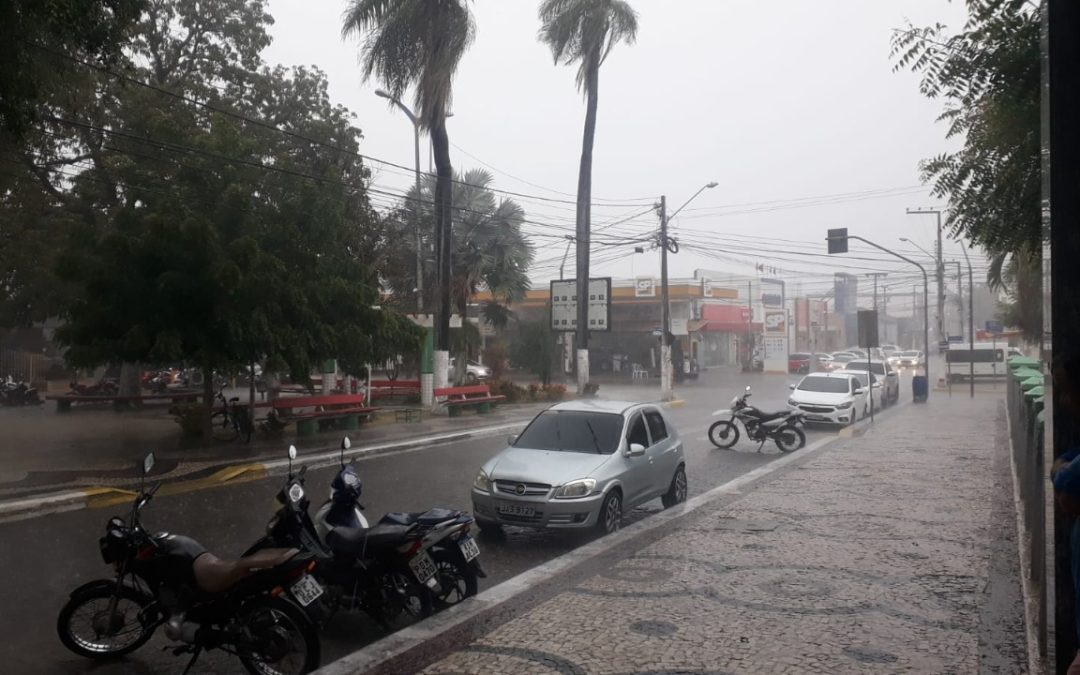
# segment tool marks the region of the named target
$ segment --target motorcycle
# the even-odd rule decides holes
[[[457,603],[476,594],[478,590],[478,579],[486,576],[479,559],[479,546],[469,534],[474,518],[464,511],[441,508],[433,508],[424,512],[391,512],[384,515],[376,525],[414,526],[411,536],[423,538],[423,549],[429,550],[436,569],[438,587],[435,591],[435,606],[440,609]],[[351,446],[347,436],[342,442],[340,463],[341,469],[331,485],[330,498],[317,510],[314,520],[317,534],[324,542],[333,528],[357,528],[365,531],[369,527],[360,499],[362,492],[362,482],[353,465],[344,463],[344,450]]]
[[[340,609],[365,611],[387,629],[395,629],[429,616],[433,610],[434,599],[444,593],[438,577],[439,570],[428,551],[431,545],[419,524],[381,524],[371,528],[331,526],[325,537],[321,537],[308,513],[310,504],[304,490],[305,465],[295,474],[292,468],[296,448],[290,446],[288,476],[276,499],[279,506],[267,526],[267,534],[248,549],[249,553],[281,545],[301,547],[314,555],[317,563],[314,573],[327,587],[326,599],[317,607],[309,610],[321,624]],[[349,443],[343,443],[342,453]]]
[[[734,398],[729,409],[718,410],[712,415],[729,417],[713,423],[708,430],[709,439],[717,448],[730,449],[738,442],[740,435],[738,423],[742,424],[749,439],[759,443],[758,448],[759,453],[766,441],[772,440],[782,452],[790,452],[804,447],[806,441],[805,434],[799,427],[803,422],[803,413],[793,410],[786,410],[770,413],[764,412],[747,403],[751,393],[751,387],[747,386],[743,394]]]
[[[38,405],[43,403],[36,388],[22,381],[16,382],[9,375],[0,387],[0,401],[3,405],[10,406]]]
[[[99,545],[103,561],[115,569],[115,578],[92,581],[73,590],[56,620],[60,641],[75,654],[92,659],[114,658],[133,652],[147,642],[160,626],[168,639],[180,644],[172,648],[173,655],[192,654],[183,673],[189,673],[203,651],[219,649],[236,655],[249,673],[307,673],[319,668],[321,654],[316,627],[302,609],[319,599],[324,590],[309,573],[315,565],[310,556],[295,549],[267,549],[238,560],[221,560],[188,537],[166,533],[150,534],[142,526],[140,514],[161,486],[145,489],[145,477],[153,466],[154,457],[151,452],[142,463],[143,480],[128,518],[111,517]]]

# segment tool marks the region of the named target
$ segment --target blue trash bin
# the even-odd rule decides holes
[[[917,403],[925,403],[928,397],[928,381],[926,375],[914,375],[912,379],[912,385],[913,401]]]

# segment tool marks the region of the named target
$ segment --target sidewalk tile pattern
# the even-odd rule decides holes
[[[994,427],[997,405],[984,399],[977,404],[908,408],[882,421],[869,435],[834,445],[809,462],[747,492],[746,496],[679,526],[673,533],[573,588],[569,588],[426,669],[429,674],[473,673],[600,674],[738,673],[856,673],[877,672],[964,673],[978,672],[978,599],[988,582],[990,526],[986,505],[997,486],[989,469],[994,446],[986,431]],[[922,428],[934,439],[932,448],[920,440]]]

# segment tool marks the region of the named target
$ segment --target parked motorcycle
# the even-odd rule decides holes
[[[238,560],[221,560],[188,537],[165,533],[149,534],[141,524],[140,512],[153,498],[161,483],[146,491],[145,476],[153,466],[152,452],[143,462],[143,481],[128,518],[111,517],[99,545],[104,562],[115,569],[115,578],[92,581],[74,590],[58,616],[57,629],[61,642],[75,654],[94,659],[114,658],[134,651],[147,642],[159,626],[176,645],[173,655],[192,654],[184,673],[191,671],[199,656],[206,650],[219,649],[236,655],[248,672],[261,674],[278,673],[307,673],[320,667],[320,645],[316,627],[302,609],[319,599],[324,590],[308,572],[315,566],[311,556],[294,549],[266,549]]]
[[[267,534],[248,549],[249,554],[274,546],[296,546],[312,553],[318,562],[313,574],[326,586],[326,596],[321,604],[310,611],[321,623],[339,610],[363,610],[388,629],[395,629],[429,616],[433,609],[433,602],[441,592],[437,567],[429,552],[432,543],[419,526],[383,524],[368,528],[333,526],[322,539],[308,513],[309,506],[304,487],[305,466],[294,474],[291,464],[296,454],[295,447],[289,447],[290,464],[286,481],[276,497],[279,507],[267,526]]]
[[[422,537],[435,565],[439,588],[435,592],[435,606],[441,608],[452,605],[476,594],[478,590],[478,579],[486,576],[479,559],[479,546],[469,534],[474,518],[464,511],[441,508],[434,508],[424,512],[389,512],[381,518],[378,525],[414,526],[411,536]],[[362,482],[353,465],[344,463],[344,450],[351,446],[347,436],[341,446],[341,469],[331,485],[331,496],[317,511],[313,521],[320,540],[325,541],[334,528],[357,528],[365,530],[369,527],[360,498],[362,493]]]
[[[782,452],[789,452],[802,448],[806,441],[805,434],[799,427],[803,422],[803,413],[791,409],[770,413],[766,413],[749,404],[748,400],[751,395],[751,387],[747,386],[743,394],[734,398],[729,409],[718,410],[712,415],[728,417],[711,425],[708,431],[709,440],[718,448],[730,449],[738,442],[740,435],[738,423],[742,424],[749,439],[758,442],[758,452],[767,440],[772,440]]]
[[[43,402],[36,388],[23,381],[15,382],[9,374],[6,379],[0,386],[0,403],[6,406],[40,405]]]

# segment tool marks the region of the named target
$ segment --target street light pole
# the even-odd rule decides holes
[[[661,277],[661,400],[668,401],[673,400],[673,368],[671,354],[671,348],[673,340],[671,333],[668,270],[667,255],[673,243],[668,236],[668,222],[674,217],[706,189],[715,188],[719,183],[709,182],[692,195],[685,203],[668,216],[666,209],[666,196],[661,195],[659,207],[660,219]]]
[[[910,215],[932,214],[936,215],[937,227],[937,253],[935,257],[937,265],[937,271],[936,275],[938,291],[938,334],[939,340],[947,340],[944,319],[945,292],[944,285],[944,273],[942,233],[942,210],[933,208],[923,208],[913,209],[909,208],[905,212]]]
[[[924,368],[924,372],[927,379],[927,395],[928,397],[930,384],[929,345],[928,298],[928,277],[925,268],[919,263],[907,257],[895,252],[867,239],[854,235],[846,234],[846,230],[843,239],[853,239],[860,241],[911,264],[919,268],[924,278],[924,346],[925,351]],[[834,241],[830,236],[826,241]]]
[[[405,114],[413,125],[414,134],[415,186],[416,193],[414,210],[415,222],[416,256],[415,268],[416,284],[415,294],[418,314],[423,313],[423,274],[421,220],[420,215],[422,198],[421,191],[420,136],[420,125],[417,116],[406,106],[387,92],[381,89],[376,89],[375,94],[390,101]]]

